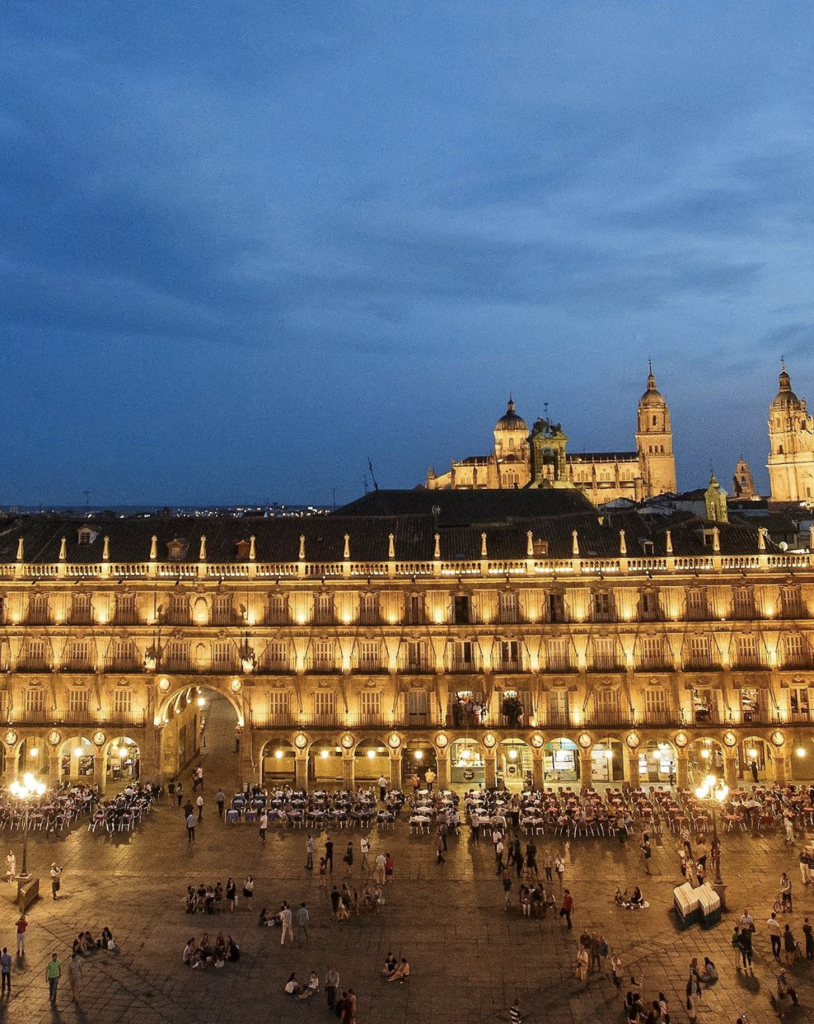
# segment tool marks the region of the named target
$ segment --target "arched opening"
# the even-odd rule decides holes
[[[309,777],[316,782],[324,785],[342,783],[344,779],[343,756],[341,748],[332,741],[325,740],[313,744],[310,750],[309,763]]]
[[[743,779],[754,784],[773,778],[773,767],[772,748],[765,740],[755,735],[742,740],[737,749],[738,759],[737,774],[739,779]]]
[[[121,736],[113,739],[108,746],[107,751],[106,777],[109,782],[128,781],[138,781],[140,774],[141,755],[140,749],[136,741],[129,737]]]
[[[28,737],[21,742],[18,765],[18,774],[21,778],[25,773],[30,772],[40,780],[48,781],[50,772],[50,749],[45,738],[40,736]]]
[[[639,755],[639,774],[641,783],[664,783],[671,784],[676,775],[677,758],[675,748],[671,742],[659,739],[651,739],[641,747]]]
[[[625,758],[622,744],[618,739],[606,738],[595,743],[591,750],[591,784],[602,783],[615,783],[624,781],[624,766]]]
[[[94,757],[95,749],[90,739],[83,736],[74,736],[64,741],[60,749],[60,780],[65,781],[80,781],[92,784],[94,776]]]
[[[159,681],[159,691],[165,694],[159,706],[157,720],[161,727],[162,766],[164,774],[173,778],[202,762],[206,757],[205,773],[227,788],[241,788],[245,780],[241,779],[239,768],[239,751],[242,721],[239,693],[242,684],[236,678],[231,685],[232,689],[228,696],[215,688],[204,685],[189,685],[173,689],[169,680],[165,678]]]
[[[521,791],[525,788],[531,788],[533,776],[532,769],[532,756],[530,748],[522,739],[507,739],[500,743],[496,751],[496,763],[497,783],[512,791]]]
[[[426,771],[431,770],[437,774],[437,761],[435,749],[428,740],[410,740],[404,744],[402,756],[402,774],[405,779],[411,777],[414,773],[418,775],[423,784]]]
[[[451,782],[461,784],[483,783],[485,779],[485,764],[482,747],[477,740],[466,737],[457,740],[452,743],[450,748],[451,770]]]
[[[285,783],[294,783],[296,776],[296,749],[288,740],[280,738],[267,741],[263,746],[261,753],[261,774],[263,782]]]
[[[375,782],[380,776],[390,779],[390,760],[387,745],[378,740],[370,739],[359,742],[354,753],[355,762],[354,771],[354,777],[357,782]]]
[[[578,781],[580,777],[580,762],[577,744],[565,737],[547,742],[544,749],[544,778],[546,782],[571,782]]]
[[[699,786],[707,775],[714,774],[723,779],[724,761],[723,746],[718,742],[709,738],[702,738],[693,741],[688,747],[688,767],[691,786]]]

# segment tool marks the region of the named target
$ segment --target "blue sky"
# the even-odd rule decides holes
[[[780,354],[785,354],[796,393],[814,398],[814,193],[811,56],[814,8],[804,2],[461,2],[457,0],[273,2],[7,2],[0,45],[0,351],[5,413],[0,503],[79,503],[87,487],[94,503],[190,503],[265,500],[346,501],[360,493],[369,455],[381,486],[410,487],[454,458],[486,452],[510,391],[528,421],[548,407],[571,437],[571,451],[630,449],[649,356],[671,407],[680,487],[703,484],[711,463],[726,486],[742,453],[765,488],[767,404],[776,392]]]

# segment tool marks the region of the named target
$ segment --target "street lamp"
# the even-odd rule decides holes
[[[26,882],[30,877],[27,867],[27,843],[28,835],[30,802],[32,798],[42,796],[46,790],[46,785],[36,779],[32,773],[25,773],[22,782],[15,780],[9,785],[9,790],[14,798],[24,805],[25,816],[24,823],[23,857],[22,868],[19,878]]]
[[[695,795],[699,800],[707,802],[711,808],[713,824],[713,838],[719,853],[716,859],[716,873],[715,886],[723,885],[720,869],[720,850],[717,829],[717,810],[727,798],[729,793],[729,788],[714,775],[708,775],[700,786],[696,788]]]

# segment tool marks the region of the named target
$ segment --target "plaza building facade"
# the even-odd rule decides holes
[[[451,492],[377,492],[332,516],[297,519],[117,519],[81,521],[39,517],[6,520],[0,533],[0,754],[6,780],[29,769],[55,784],[82,777],[99,785],[134,774],[167,781],[193,762],[205,740],[206,707],[216,695],[231,704],[244,782],[279,780],[310,786],[388,777],[395,786],[413,771],[433,767],[442,783],[516,784],[676,781],[680,786],[715,770],[734,788],[739,778],[786,779],[812,776],[811,688],[814,684],[814,569],[810,552],[780,553],[761,531],[684,516],[600,515],[575,492],[525,491],[489,496]]]
[[[659,391],[651,368],[648,375],[646,389],[637,406],[636,451],[577,453],[567,452],[568,437],[560,425],[545,417],[537,420],[530,431],[510,398],[505,414],[497,421],[493,433],[495,446],[490,454],[453,461],[449,472],[437,475],[431,466],[426,481],[427,489],[507,489],[528,487],[577,488],[596,506],[621,498],[639,501],[666,493],[676,493],[677,487],[671,420],[667,402]]]

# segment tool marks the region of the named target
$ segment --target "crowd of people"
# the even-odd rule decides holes
[[[223,968],[227,962],[236,962],[240,960],[241,954],[239,947],[232,937],[219,932],[213,940],[206,932],[198,939],[190,937],[185,945],[182,956],[183,963],[192,968],[204,968],[211,965],[216,968]]]

